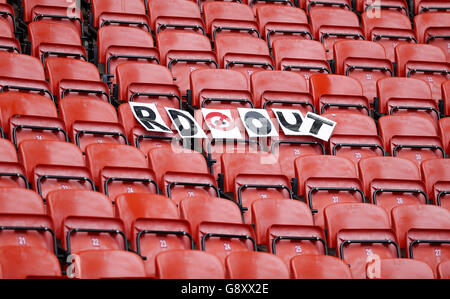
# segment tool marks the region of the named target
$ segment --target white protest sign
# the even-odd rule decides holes
[[[308,112],[305,117],[302,125],[301,130],[309,135],[325,141],[328,141],[331,136],[334,129],[337,123],[314,113]]]
[[[129,102],[130,108],[133,114],[136,119],[147,131],[168,133],[172,133],[172,132],[162,119],[155,104],[151,103],[147,103]]]
[[[202,113],[206,124],[210,130],[213,138],[220,139],[241,139],[242,137],[239,129],[236,125],[235,121],[232,116],[230,110],[222,109],[212,109],[202,108]]]
[[[173,124],[176,128],[179,134],[183,138],[205,138],[207,137],[205,133],[201,128],[194,118],[186,111],[178,109],[166,107],[165,108]]]
[[[265,109],[238,108],[237,107],[242,122],[244,125],[249,136],[250,137],[275,137],[279,135],[269,116]]]
[[[302,126],[304,121],[304,118],[300,110],[292,109],[285,109],[271,108],[277,119],[277,120],[285,135],[309,135],[302,130]]]

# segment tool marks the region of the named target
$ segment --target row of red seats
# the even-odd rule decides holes
[[[183,199],[178,206],[167,197],[141,193],[121,194],[113,206],[107,197],[97,192],[82,190],[58,190],[50,193],[45,204],[37,194],[29,190],[12,188],[1,193],[0,200],[2,227],[0,238],[1,247],[14,246],[25,251],[24,247],[32,248],[41,253],[40,248],[54,259],[58,257],[63,259],[61,270],[70,275],[74,273],[71,263],[76,262],[75,267],[94,267],[95,263],[83,266],[75,259],[83,259],[83,255],[108,256],[110,252],[126,251],[114,254],[129,256],[143,266],[144,272],[128,272],[118,266],[119,271],[110,275],[153,277],[160,278],[205,278],[229,263],[233,256],[240,252],[244,257],[259,256],[248,252],[265,251],[273,255],[258,253],[274,262],[249,264],[238,271],[245,271],[235,277],[230,269],[226,272],[233,277],[250,278],[288,278],[292,276],[308,278],[366,278],[366,257],[376,255],[383,259],[414,260],[425,272],[398,273],[396,277],[421,278],[438,278],[448,256],[448,228],[450,217],[449,210],[429,205],[415,206],[404,205],[394,208],[390,214],[380,207],[364,203],[341,203],[329,205],[325,210],[325,230],[315,225],[311,211],[306,204],[300,201],[281,199],[259,199],[252,204],[254,228],[241,220],[239,207],[227,199],[210,197]],[[210,253],[217,262],[212,263],[206,254],[198,253],[203,262],[197,262],[195,268],[183,268],[183,263],[174,260],[160,261],[163,252],[173,252],[178,250],[189,256],[196,250]],[[318,261],[337,263],[338,269],[313,268],[309,271],[291,268],[291,273],[286,269],[302,256],[306,259],[311,255]],[[37,275],[45,275],[46,268],[36,269],[32,265],[41,265],[38,261],[21,268],[1,261],[3,273]],[[97,269],[91,273],[80,268],[78,278],[101,277],[101,270]],[[332,249],[336,251],[335,257],[328,251]],[[166,272],[165,267],[170,267],[173,271]],[[185,262],[192,261],[195,257],[189,257]],[[254,272],[255,267],[262,270]]]

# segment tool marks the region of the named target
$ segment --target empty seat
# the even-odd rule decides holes
[[[325,155],[312,155],[300,157],[295,160],[295,170],[299,196],[303,196],[305,201],[309,206],[314,216],[314,223],[320,227],[324,227],[323,211],[329,204],[350,202],[355,203],[360,203],[365,201],[356,165],[349,159],[341,157]]]
[[[155,175],[152,170],[148,169],[148,164],[145,155],[137,148],[129,145],[119,144],[110,144],[94,143],[86,146],[86,162],[91,172],[92,177],[96,185],[101,192],[107,195],[113,200],[118,195],[122,193],[142,192],[157,193],[159,192]]]
[[[230,279],[289,279],[290,276],[288,268],[278,256],[265,252],[236,252],[231,254],[226,258],[225,265],[227,272],[227,277]]]
[[[347,0],[337,0],[325,1],[305,0],[300,0],[299,2],[299,6],[303,8],[309,13],[310,10],[315,7],[328,7],[340,9],[352,10],[352,2]]]
[[[107,79],[108,83],[116,84],[115,72],[116,66],[125,61],[142,61],[150,63],[155,63],[159,64],[159,54],[154,42],[152,35],[148,32],[134,27],[112,26],[106,26],[99,29],[97,35],[97,40],[98,50],[97,59],[99,64],[104,70],[104,79]]]
[[[399,44],[408,43],[416,43],[418,39],[408,16],[400,12],[392,10],[380,10],[377,17],[373,17],[373,13],[365,11],[361,16],[362,26],[366,39],[372,41],[379,43],[383,46],[386,52],[386,56],[391,62],[395,62],[394,48]]]
[[[443,115],[446,116],[450,116],[450,80],[446,80],[448,81],[443,82],[441,86],[442,97],[443,101]]]
[[[116,72],[117,84],[115,88],[117,89],[117,101],[122,102],[134,101],[138,102],[153,103],[157,104],[159,110],[161,115],[165,114],[164,107],[169,107],[181,109],[182,105],[181,93],[178,87],[174,82],[172,74],[169,69],[161,65],[135,62],[125,62],[116,67]]]
[[[317,7],[310,10],[309,15],[310,19],[310,23],[312,30],[314,39],[320,41],[324,46],[327,52],[327,60],[334,60],[333,49],[333,44],[337,41],[343,39],[364,39],[364,34],[361,28],[357,15],[353,11],[342,9],[338,9],[331,7]]]
[[[68,278],[81,279],[141,279],[146,278],[145,268],[142,259],[136,254],[132,252],[120,250],[86,250],[76,254],[71,257],[72,262]]]
[[[77,59],[58,57],[51,57],[46,60],[45,69],[53,95],[59,100],[73,95],[77,96],[80,95],[91,98],[111,102],[109,89],[106,83],[102,81],[97,66],[92,63]]]
[[[308,82],[311,75],[318,73],[331,73],[331,67],[327,59],[326,51],[322,43],[316,40],[309,40],[282,38],[280,38],[273,42],[273,54],[275,66],[277,70],[298,72],[303,75]]]
[[[379,118],[379,125],[380,135],[383,139],[384,147],[392,156],[404,158],[412,161],[419,166],[421,162],[428,159],[441,158],[445,157],[445,153],[435,124],[430,120],[422,116],[410,115],[390,115]]]
[[[327,247],[325,235],[323,231],[320,227],[314,225],[314,220],[311,211],[307,205],[301,201],[278,199],[258,199],[252,203],[252,222],[255,227],[256,239],[258,244],[266,247],[268,252],[272,253],[282,258],[284,262],[288,265],[291,258],[297,255],[320,255],[327,254]]]
[[[49,140],[68,141],[67,134],[62,120],[58,118],[58,113],[56,107],[52,101],[41,95],[16,92],[6,92],[0,94],[1,125],[9,139],[17,146],[24,140],[34,139],[35,140]]]
[[[384,156],[385,154],[384,146],[381,138],[378,134],[378,130],[376,122],[372,117],[358,113],[352,113],[335,111],[323,114],[322,116],[337,123],[327,145],[327,149],[330,154],[347,158],[357,163],[363,158],[374,156]]]
[[[65,250],[67,254],[76,253],[85,250],[102,250],[111,249],[126,250],[128,249],[126,237],[124,233],[124,226],[121,220],[115,217],[114,208],[110,199],[101,193],[88,190],[54,190],[48,194],[47,200],[48,206],[48,213],[52,218],[55,225],[55,232],[57,237],[61,242],[61,247]]]
[[[290,266],[291,276],[295,279],[352,279],[352,273],[347,263],[341,259],[333,256],[321,255],[300,255],[292,258],[290,262]]]
[[[184,97],[190,87],[190,73],[197,69],[202,69],[219,68],[219,64],[212,48],[210,40],[206,36],[192,32],[186,31],[177,31],[169,30],[158,33],[156,39],[161,59],[161,64],[167,67],[171,72],[174,78],[174,82],[178,87]]]
[[[315,74],[310,77],[310,88],[311,94],[314,99],[315,106],[318,113],[322,114],[337,111],[359,112],[365,114],[370,115],[370,105],[372,101],[365,94],[364,89],[360,81],[349,76],[334,74]]]
[[[148,17],[146,14],[146,8],[144,2],[141,0],[131,0],[124,2],[120,0],[114,0],[110,1],[104,0],[91,0],[91,5],[90,18],[91,22],[90,25],[97,30],[105,26],[111,25],[130,26],[134,26],[147,31],[150,32],[151,30]]]
[[[29,55],[23,54],[4,52],[0,52],[0,58],[2,62],[0,69],[0,85],[1,87],[0,92],[11,91],[29,92],[38,93],[47,97],[48,97],[54,101],[54,97],[50,90],[49,84],[46,81],[44,68],[41,62],[38,58]]]
[[[371,277],[368,274],[369,278],[388,279],[434,279],[435,276],[432,270],[426,263],[416,260],[409,259],[403,258],[391,258],[389,259],[381,259],[379,263],[379,273]]]
[[[0,247],[0,263],[2,271],[2,279],[20,279],[41,277],[62,278],[62,270],[59,262],[55,254],[47,249],[29,246],[12,245],[10,246],[4,246]]]
[[[369,12],[375,17],[377,18],[378,12],[386,10],[391,10],[403,13],[405,15],[410,16],[409,5],[406,0],[381,0],[376,2],[372,1],[356,0],[354,5],[356,11],[361,13],[365,12]]]
[[[103,101],[97,101],[84,97],[70,96],[72,97],[63,99],[59,102],[61,118],[64,120],[66,132],[69,132],[70,139],[84,152],[88,144],[96,143],[129,144],[124,131],[118,120],[117,113],[113,105]]]
[[[1,226],[0,233],[0,247],[9,245],[28,246],[36,248],[43,248],[58,255],[57,240],[55,234],[54,226],[52,220],[47,214],[46,207],[41,197],[34,191],[23,188],[5,187],[7,188],[0,188],[1,193],[0,198],[0,222]]]
[[[12,142],[7,139],[0,138],[0,174],[1,172],[0,181],[0,186],[3,187],[31,188],[24,168],[19,161],[16,148]]]
[[[38,0],[25,0],[21,2],[23,11],[23,22],[27,24],[38,21],[50,21],[56,23],[60,23],[69,24],[78,30],[79,34],[83,36],[83,14],[80,5],[72,2],[68,2],[65,0],[48,0],[44,1]]]
[[[425,44],[431,44],[439,47],[446,53],[448,63],[450,60],[450,51],[448,47],[450,27],[450,12],[427,12],[415,16],[413,20],[414,24],[415,31],[419,42]],[[448,7],[450,8],[450,4]]]
[[[394,76],[394,70],[392,66],[392,62],[387,57],[386,52],[382,45],[376,42],[359,40],[347,40],[343,41],[339,41],[334,44],[334,56],[336,67],[336,74],[345,75],[357,79],[361,84],[363,88],[363,93],[371,103],[377,95],[376,83],[379,79]]]
[[[431,160],[424,161],[421,165],[421,169],[422,177],[427,189],[427,193],[430,200],[436,205],[441,206],[450,210],[450,203],[448,199],[450,194],[450,174],[449,170],[450,162],[448,159],[429,159]]]
[[[432,12],[449,12],[450,10],[450,6],[447,1],[431,0],[413,0],[412,5],[411,3],[415,15],[419,15],[423,13]]]
[[[67,24],[57,24],[50,22],[42,21],[40,22],[33,22],[28,25],[28,35],[31,45],[31,55],[39,58],[44,66],[47,58],[55,56],[60,57],[69,57],[79,59],[88,60],[86,50],[83,46],[80,34],[71,26]]]
[[[449,260],[445,261],[444,261],[437,265],[437,278],[440,279],[449,279],[450,277],[450,261]]]
[[[204,25],[198,3],[191,1],[183,1],[177,0],[168,2],[163,0],[152,0],[148,1],[148,12],[151,30],[156,33],[166,30],[191,30],[198,33],[205,34]]]
[[[365,196],[370,199],[371,203],[384,207],[389,213],[393,207],[400,205],[421,205],[428,202],[428,198],[426,195],[425,187],[422,181],[418,166],[413,162],[409,160],[397,157],[369,157],[359,161],[359,171],[362,183],[363,183]]]
[[[243,219],[238,205],[230,200],[221,198],[201,197],[199,198],[187,198],[182,200],[179,205],[181,218],[188,220],[191,225],[191,229],[194,235],[194,240],[198,249],[212,253],[219,257],[223,263],[230,253],[240,251],[253,251],[257,249],[253,228],[250,224],[243,224]]]
[[[280,165],[274,156],[261,151],[260,153],[224,153],[221,157],[224,192],[232,194],[234,199],[239,205],[244,216],[245,223],[251,223],[252,217],[252,213],[251,206],[254,201],[260,198],[276,198],[291,199],[293,195],[291,190],[290,179],[282,173]]]
[[[13,52],[20,53],[22,52],[22,45],[20,44],[20,40],[16,38],[15,33],[15,28],[11,25],[11,21],[6,17],[7,12],[2,9],[2,5],[6,5],[1,3],[0,4],[0,12],[2,17],[0,19],[0,50],[3,51]]]
[[[450,221],[450,211],[444,208],[432,205],[421,205],[419,206],[409,205],[394,207],[391,212],[392,226],[396,234],[401,248],[405,250],[405,254],[408,258],[418,260],[424,262],[430,266],[434,273],[436,273],[437,264],[449,258],[450,252],[450,233],[449,229]]]
[[[220,68],[229,69],[233,69],[241,72],[247,77],[248,81],[250,77],[254,72],[266,69],[274,70],[273,62],[267,44],[264,40],[253,36],[236,33],[223,33],[214,40],[214,48]]]
[[[90,176],[89,169],[87,169],[83,155],[80,149],[76,145],[67,142],[48,140],[24,140],[19,146],[18,152],[20,160],[26,172],[27,179],[35,190],[45,199],[48,192],[57,189],[86,189],[95,190],[95,186]]]
[[[1,18],[2,19],[8,22],[9,26],[10,32],[15,32],[16,26],[15,18],[16,16],[13,6],[5,0],[1,0],[0,2],[0,6]]]
[[[270,50],[272,49],[273,43],[275,40],[281,37],[286,37],[299,38],[312,39],[311,31],[305,11],[299,8],[295,7],[280,5],[273,5],[269,3],[265,4],[265,3],[258,6],[256,10],[256,19],[261,37],[267,41]]]
[[[437,123],[440,117],[438,102],[433,98],[431,89],[425,81],[415,78],[394,77],[390,78],[383,78],[379,80],[376,85],[377,89],[378,106],[375,110],[384,115],[409,115],[413,114],[424,115],[428,117],[433,121]]]
[[[156,267],[156,277],[160,279],[225,279],[225,267],[218,257],[213,254],[207,252],[196,250],[171,250],[157,254],[155,263]]]
[[[448,64],[446,54],[442,49],[434,45],[426,44],[404,44],[396,46],[395,50],[395,54],[397,66],[397,76],[418,78],[426,81],[431,87],[433,97],[436,101],[442,98],[441,91],[441,84],[450,78],[450,67]]]
[[[123,127],[128,140],[130,144],[140,149],[143,153],[147,153],[151,148],[158,147],[182,147],[184,140],[181,139],[177,133],[164,133],[147,131],[136,119],[130,106],[127,102],[119,105],[118,109],[118,118],[120,123]],[[164,111],[160,110],[160,114],[165,124],[170,125],[171,121],[168,114]],[[156,106],[160,109],[164,109],[160,106]]]
[[[255,20],[254,14],[250,6],[239,2],[217,1],[208,1],[202,5],[203,15],[205,22],[206,33],[210,36],[212,42],[214,42],[217,36],[224,32],[237,31],[252,35],[259,38],[261,33],[258,30],[258,25]]]
[[[444,117],[446,118],[443,118],[439,121],[438,126],[439,135],[440,137],[445,150],[446,150],[447,155],[450,155],[450,118],[448,117]]]
[[[155,277],[155,257],[159,252],[178,249],[194,249],[194,242],[189,222],[180,218],[177,206],[173,201],[166,197],[159,195],[144,193],[126,193],[118,196],[115,203],[116,215],[124,222],[126,238],[130,241],[131,249],[143,258],[147,276],[151,277]]]
[[[187,149],[181,150],[174,148],[153,148],[148,153],[149,168],[153,170],[156,175],[156,180],[161,191],[161,193],[169,197],[177,203],[182,199],[188,197],[196,197],[204,195],[216,197],[219,197],[219,191],[216,180],[209,171],[205,158],[201,153]]]
[[[336,248],[337,256],[350,265],[353,278],[365,278],[366,257],[371,254],[376,254],[382,258],[395,258],[400,257],[400,248],[397,241],[395,233],[391,230],[391,224],[389,215],[384,208],[374,205],[366,203],[341,203],[327,206],[324,211],[325,225],[328,234],[329,248]]]

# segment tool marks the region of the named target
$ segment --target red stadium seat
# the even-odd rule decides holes
[[[65,0],[48,0],[44,1],[40,0],[25,0],[21,3],[22,5],[21,10],[23,10],[23,22],[26,24],[39,21],[49,21],[57,23],[63,23],[71,25],[78,30],[79,34],[83,36],[83,14],[80,6],[75,2],[68,2]]]
[[[276,198],[291,199],[293,195],[292,192],[289,178],[283,174],[280,165],[274,156],[261,151],[260,153],[226,153],[222,154],[221,158],[224,187],[224,192],[233,194],[234,201],[236,201],[240,207],[246,223],[251,223],[252,217],[252,213],[251,206],[254,201],[260,198]]]
[[[376,122],[372,117],[358,113],[352,113],[335,111],[323,114],[324,117],[337,123],[335,128],[327,144],[327,151],[333,155],[345,157],[357,163],[363,158],[374,156],[385,156],[385,151],[384,146],[381,138],[378,134],[378,130]]]
[[[377,1],[355,0],[355,10],[358,12],[363,13],[364,11],[372,14],[375,19],[378,16],[380,11],[387,10],[391,10],[395,11],[400,12],[408,16],[410,15],[409,4],[404,0],[381,0]]]
[[[156,278],[163,279],[225,279],[225,267],[218,257],[210,253],[197,250],[171,250],[157,254],[155,263],[156,267]]]
[[[91,172],[91,175],[96,185],[101,192],[108,195],[113,201],[117,195],[124,193],[143,192],[154,193],[160,192],[157,185],[156,177],[152,170],[148,169],[148,164],[145,155],[138,149],[130,145],[118,144],[110,144],[94,143],[86,146],[86,162]]]
[[[448,81],[443,82],[441,86],[442,97],[443,103],[443,116],[450,116],[450,80],[446,80]]]
[[[426,186],[429,199],[436,205],[441,206],[450,210],[450,201],[448,200],[450,197],[450,174],[449,170],[450,162],[448,159],[429,159],[431,160],[424,161],[421,165],[422,178]]]
[[[430,12],[442,12],[440,11],[449,12],[450,10],[450,6],[447,1],[431,0],[413,0],[412,5],[413,5],[414,13],[415,15],[419,15],[423,13]]]
[[[188,220],[191,225],[191,230],[194,234],[194,239],[197,248],[215,255],[223,262],[228,255],[234,252],[241,251],[256,251],[257,246],[253,229],[250,224],[244,224],[239,207],[236,203],[224,198],[204,197],[199,198],[187,198],[182,200],[179,205],[181,218]]]
[[[237,70],[243,73],[249,81],[250,76],[255,72],[269,69],[273,70],[274,68],[272,59],[267,44],[264,40],[253,36],[236,33],[223,33],[214,40],[214,47],[220,68]]]
[[[426,44],[404,44],[396,47],[395,51],[397,67],[397,76],[418,78],[426,81],[430,85],[434,99],[438,100],[442,98],[441,91],[441,84],[450,78],[450,66],[447,60],[446,53],[440,48],[434,45]]]
[[[258,25],[255,19],[253,11],[251,7],[245,4],[237,2],[219,1],[208,1],[202,5],[203,15],[205,22],[206,33],[210,38],[213,43],[217,37],[224,32],[237,31],[252,35],[259,38],[261,33],[258,30]]]
[[[48,208],[48,213],[52,218],[55,225],[55,232],[57,237],[61,242],[61,247],[65,250],[67,254],[76,253],[86,250],[106,250],[110,249],[127,250],[128,248],[124,231],[124,226],[120,219],[115,218],[114,208],[110,199],[101,193],[88,190],[56,190],[49,193],[47,198]]]
[[[67,24],[57,24],[45,21],[33,22],[28,25],[28,34],[31,45],[31,55],[39,58],[44,66],[47,58],[56,56],[59,57],[69,57],[79,59],[88,60],[86,50],[83,46],[80,34],[71,26]]]
[[[0,187],[0,214],[35,214],[42,215],[47,213],[46,208],[44,202],[40,196],[34,191],[23,188],[5,187]]]
[[[0,247],[0,264],[2,271],[2,279],[22,279],[40,277],[46,277],[55,279],[58,278],[62,278],[62,270],[59,262],[54,253],[46,249],[36,247],[11,245],[13,246],[4,246]]]
[[[440,262],[448,259],[450,254],[450,211],[444,208],[432,205],[406,205],[393,208],[391,214],[393,228],[396,234],[401,248],[405,250],[407,258],[418,260],[424,262],[429,265],[435,274],[437,266]]]
[[[29,92],[38,93],[47,97],[55,101],[54,97],[50,90],[49,84],[46,80],[44,68],[41,62],[38,58],[29,55],[5,52],[0,52],[0,58],[2,62],[0,66],[0,92],[10,91]]]
[[[157,44],[159,51],[159,55],[161,58],[161,64],[167,67],[172,73],[175,83],[184,97],[190,88],[190,73],[197,69],[201,69],[220,68],[214,52],[212,48],[210,40],[206,36],[192,32],[170,30],[161,32],[156,37]]]
[[[447,61],[450,62],[450,51],[448,47],[450,27],[450,12],[427,12],[415,16],[413,20],[414,24],[415,31],[418,38],[418,42],[425,44],[431,44],[439,47],[446,53],[447,57]]]
[[[379,274],[375,278],[387,280],[398,279],[434,279],[435,277],[432,270],[426,263],[419,261],[410,259],[400,258],[394,258],[390,259],[381,259],[379,267]]]
[[[450,260],[446,260],[448,261],[444,261],[437,265],[437,278],[440,279],[449,279],[450,277]]]
[[[115,72],[116,66],[125,61],[144,61],[150,63],[160,63],[158,50],[157,50],[152,36],[149,32],[133,27],[111,26],[106,26],[99,29],[97,35],[97,40],[98,50],[97,59],[99,64],[105,68],[104,76],[108,79],[108,83],[116,83]]]
[[[141,258],[136,253],[120,250],[88,250],[77,253],[71,256],[71,267],[67,277],[77,279],[142,279],[147,278],[143,262]]]
[[[135,26],[144,30],[150,33],[151,31],[145,5],[142,0],[129,0],[125,2],[118,0],[114,0],[110,1],[106,0],[91,0],[91,8],[90,15],[91,21],[90,25],[97,30],[105,26],[111,25],[128,26]]]
[[[272,253],[282,258],[284,262],[288,265],[291,258],[297,255],[310,255],[308,254],[320,255],[327,254],[327,247],[325,234],[321,228],[315,225],[311,211],[307,205],[301,201],[278,199],[258,199],[252,203],[252,222],[255,227],[256,239],[258,244],[266,247],[268,252]]]
[[[440,115],[438,103],[434,98],[433,100],[432,92],[428,84],[422,80],[414,78],[395,77],[391,78],[383,78],[377,81],[377,88],[378,106],[376,110],[380,113],[386,115],[410,115],[414,114],[427,116],[433,121],[437,123],[439,119]]]
[[[160,195],[144,193],[128,193],[119,195],[116,199],[116,215],[124,221],[125,229],[125,233],[131,245],[131,249],[143,258],[147,276],[151,277],[155,277],[155,257],[159,252],[177,249],[193,249],[194,243],[189,222],[180,218],[176,204],[168,198]]]
[[[310,24],[312,29],[314,39],[320,41],[324,46],[327,52],[327,60],[334,60],[333,49],[333,45],[336,41],[344,39],[364,39],[364,34],[362,30],[356,13],[345,9],[338,9],[331,7],[315,7],[309,11]]]
[[[65,123],[66,131],[69,132],[70,138],[75,144],[81,148],[84,153],[87,145],[95,143],[129,144],[123,129],[118,121],[117,113],[113,105],[102,101],[94,101],[89,98],[71,96],[70,98],[65,98],[59,102],[61,116]]]
[[[345,262],[338,258],[333,256],[321,255],[301,255],[293,257],[290,263],[290,268],[291,274],[294,279],[352,279],[353,277],[349,267]]]
[[[273,5],[269,3],[259,5],[256,10],[256,20],[258,24],[258,29],[261,35],[267,42],[270,50],[272,49],[274,41],[281,37],[295,38],[295,39],[299,38],[312,39],[311,31],[305,11],[296,7],[277,5]]]
[[[227,277],[230,279],[290,279],[289,269],[284,263],[281,258],[266,252],[235,252],[228,256],[225,262],[225,266],[227,270]]]
[[[67,141],[69,140],[62,120],[58,118],[58,112],[53,102],[47,98],[43,96],[35,94],[30,94],[15,92],[0,93],[1,126],[6,134],[16,147],[24,140],[52,140]]]
[[[397,157],[369,157],[359,161],[359,171],[362,183],[363,183],[365,196],[370,199],[370,203],[384,207],[389,213],[395,206],[404,205],[413,205],[418,206],[428,202],[428,198],[426,194],[425,186],[421,180],[420,172],[417,164],[409,160]]]
[[[312,156],[305,156],[297,158],[294,162],[298,188],[298,195],[304,197],[305,201],[309,206],[314,216],[314,223],[323,228],[324,226],[323,211],[329,204],[349,202],[356,203],[364,202],[364,198],[361,184],[358,175],[358,171],[356,165],[351,161],[345,158],[335,156],[323,155],[316,155]]]
[[[216,197],[220,196],[216,180],[209,171],[205,158],[201,153],[185,149],[183,150],[168,148],[153,148],[148,153],[149,166],[155,173],[157,182],[162,194],[167,196],[178,203],[183,199],[187,197],[211,196]]]
[[[20,53],[22,52],[22,45],[20,44],[20,40],[16,38],[15,33],[15,28],[11,25],[11,21],[6,17],[8,12],[3,10],[5,4],[0,3],[0,50],[3,51],[13,52]]]
[[[86,166],[84,157],[80,149],[74,144],[59,141],[47,140],[24,140],[19,146],[18,152],[20,160],[26,172],[27,179],[38,193],[45,199],[49,191],[57,189],[86,189],[95,190],[95,186],[90,176],[89,170]]]
[[[100,74],[98,68],[92,63],[81,60],[70,58],[51,57],[46,60],[45,69],[53,95],[59,100],[74,95],[80,95],[91,98],[111,102],[109,89],[106,83],[101,80]]]
[[[0,187],[5,187],[32,188],[27,178],[25,170],[21,163],[19,161],[16,148],[12,142],[7,139],[1,138],[0,141]]]
[[[374,205],[366,203],[341,203],[327,206],[324,211],[325,225],[328,234],[329,248],[336,248],[337,256],[350,265],[353,278],[365,279],[365,271],[367,255],[376,254],[382,259],[387,258],[395,258],[400,257],[401,253],[395,234],[391,229],[390,217],[384,208]]]
[[[361,16],[362,26],[366,39],[372,41],[379,43],[383,46],[386,52],[386,56],[391,62],[395,62],[395,56],[394,49],[398,44],[409,43],[417,43],[418,39],[408,16],[403,13],[393,10],[381,10],[378,17],[373,17],[373,13],[365,11]]]
[[[284,38],[278,38],[273,44],[273,54],[275,66],[277,70],[298,72],[303,75],[308,82],[311,75],[318,73],[331,73],[331,68],[326,55],[326,51],[322,43],[316,40],[308,40]]]
[[[372,102],[365,94],[364,89],[359,80],[349,76],[334,74],[313,74],[310,79],[310,90],[313,97],[317,112],[321,114],[328,112],[336,112],[340,111],[359,112],[365,114],[370,115],[370,103]]]
[[[440,158],[445,157],[445,152],[435,124],[430,120],[422,116],[410,115],[390,115],[379,118],[379,129],[386,151],[395,157],[399,157],[413,161],[416,165],[420,166],[420,163],[429,159]]]
[[[1,19],[6,21],[8,22],[4,25],[8,24],[9,26],[10,32],[13,33],[16,31],[16,27],[17,25],[15,20],[16,16],[16,14],[12,5],[5,0],[1,0],[0,3],[0,11]]]
[[[197,2],[191,1],[185,1],[177,0],[171,1],[155,0],[148,1],[148,12],[151,30],[156,33],[166,30],[189,30],[204,34],[205,32],[204,27],[204,23],[202,19],[200,9]]]
[[[339,41],[334,44],[334,56],[336,67],[336,74],[345,75],[357,79],[361,84],[363,88],[363,93],[371,103],[377,95],[376,82],[382,78],[390,77],[394,77],[394,70],[391,62],[388,58],[385,50],[381,44],[372,41],[352,40],[347,40],[343,41]]]
[[[444,117],[446,118],[443,118],[439,121],[438,126],[439,135],[440,137],[445,150],[446,150],[447,155],[450,155],[450,118],[448,117]]]

